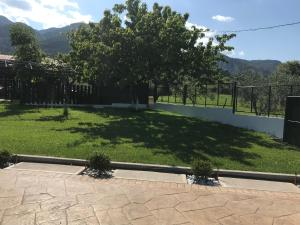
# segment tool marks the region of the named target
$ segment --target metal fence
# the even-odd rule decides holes
[[[191,87],[187,85],[183,86],[158,86],[158,97],[159,95],[158,102],[164,102],[181,104],[200,105],[206,107],[232,107],[233,103],[233,98],[232,100],[233,92],[233,83],[222,83],[220,82],[216,84],[207,84],[199,86],[195,86]]]
[[[300,141],[299,137],[300,129],[300,97],[289,97],[287,98],[286,111],[284,129],[284,134],[283,141],[287,142],[287,143],[295,145],[300,146]]]
[[[171,103],[189,105],[195,105],[205,107],[211,107],[232,108],[233,113],[262,115],[269,116],[284,116],[285,112],[286,96],[295,96],[300,95],[300,85],[273,85],[251,86],[243,86],[239,85],[235,82],[231,83],[224,83],[220,81],[214,84],[207,84],[195,86],[196,85],[190,86],[186,85],[182,86],[162,86],[158,87],[158,102]]]

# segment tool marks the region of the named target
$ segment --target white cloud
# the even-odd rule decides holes
[[[234,57],[236,54],[235,50],[230,50],[232,51],[225,50],[227,51],[223,51],[222,53],[227,56],[232,57]]]
[[[229,16],[216,15],[212,17],[212,19],[220,22],[231,22],[235,19],[234,18]]]
[[[209,41],[211,37],[212,39],[216,34],[216,32],[214,31],[208,30],[208,28],[204,26],[196,24],[190,23],[191,22],[186,22],[186,26],[189,30],[190,29],[194,26],[198,29],[201,29],[205,31],[204,34],[205,32],[205,37],[202,38],[197,41],[197,45],[198,44],[202,42],[205,46]],[[213,42],[213,44],[216,44],[216,42]]]
[[[243,58],[245,56],[245,52],[242,50],[237,52],[234,50],[229,51],[227,50],[228,51],[223,51],[222,53],[230,57],[239,57]]]
[[[245,54],[245,52],[243,51],[239,51],[239,56],[244,56]]]
[[[0,14],[15,22],[24,22],[28,24],[31,21],[40,24],[44,29],[52,27],[61,27],[77,22],[83,22],[87,23],[92,20],[92,15],[84,15],[80,13],[79,9],[79,5],[73,0],[14,0],[13,3],[15,4],[11,4],[11,1],[5,0],[0,0]]]

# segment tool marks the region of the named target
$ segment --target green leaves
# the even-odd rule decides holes
[[[15,54],[17,59],[23,61],[40,62],[42,58],[42,53],[34,32],[33,29],[22,23],[16,23],[11,27],[10,31],[11,43],[14,48],[15,46]]]
[[[128,0],[123,4],[116,4],[112,11],[106,10],[103,17],[99,23],[83,26],[77,31],[70,35],[70,38],[72,50],[70,54],[70,64],[83,71],[87,81],[96,81],[100,83],[120,83],[134,86],[143,83],[151,82],[156,84],[166,82],[171,83],[191,80],[199,82],[208,77],[212,79],[219,73],[217,62],[222,59],[221,52],[232,48],[225,45],[227,41],[234,37],[234,35],[225,35],[214,38],[210,38],[207,44],[203,44],[203,38],[206,38],[206,30],[196,27],[188,28],[187,23],[189,16],[187,13],[183,15],[173,10],[169,6],[163,7],[156,3],[153,5],[152,10],[148,10],[147,5],[138,0]]]

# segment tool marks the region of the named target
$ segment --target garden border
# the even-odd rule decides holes
[[[238,178],[253,179],[262,180],[277,181],[295,183],[296,179],[300,183],[300,175],[293,174],[273,173],[262,172],[246,171],[235,170],[215,169],[213,172],[219,176],[228,177]],[[112,167],[115,169],[119,169],[136,170],[147,171],[160,172],[182,174],[191,174],[191,168],[189,167],[172,166],[151,164],[134,163],[120,162],[112,162]],[[17,154],[17,162],[31,162],[40,163],[61,164],[68,165],[87,166],[88,162],[87,160],[79,159],[42,156],[29,155]]]

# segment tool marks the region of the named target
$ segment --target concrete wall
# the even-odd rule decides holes
[[[279,138],[283,138],[284,118],[268,117],[261,116],[243,115],[239,115],[233,114],[231,109],[215,108],[208,108],[193,106],[188,106],[173,104],[159,103],[151,105],[151,108],[155,109],[168,111],[177,113],[182,115],[194,117],[204,119],[206,120],[219,122],[225,124],[232,125],[238,127],[245,128],[266,133]]]
[[[137,105],[122,103],[113,103],[110,105],[101,105],[83,104],[66,104],[67,107],[77,107],[82,108],[86,107],[99,108],[130,108],[147,109],[148,107],[148,105],[146,104],[137,104]],[[43,104],[33,103],[29,103],[24,105],[32,106],[36,106],[45,107],[43,106],[52,107],[64,107],[64,104]]]

